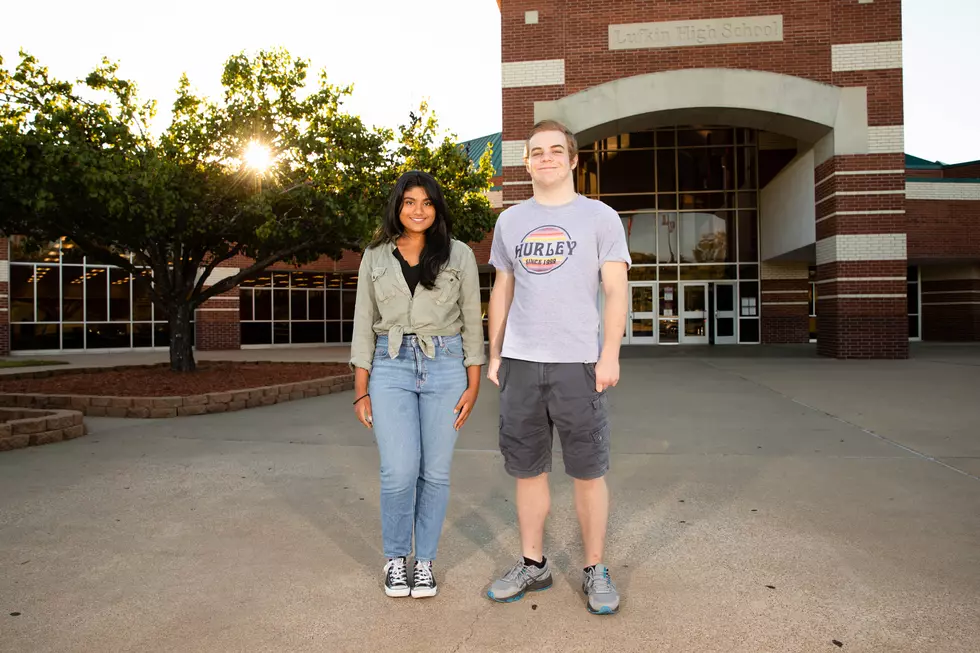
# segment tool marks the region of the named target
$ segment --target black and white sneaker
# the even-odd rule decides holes
[[[385,592],[388,597],[406,597],[411,594],[411,590],[408,584],[406,562],[404,557],[389,559],[384,568],[385,576]]]
[[[423,598],[432,597],[437,594],[438,588],[432,570],[432,561],[416,561],[414,569],[414,580],[411,594],[413,598]]]

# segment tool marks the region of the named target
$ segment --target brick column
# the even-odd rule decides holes
[[[947,266],[932,268],[922,268],[922,340],[931,341],[964,342],[980,342],[980,264],[959,266]]]
[[[241,348],[241,332],[239,299],[240,295],[239,288],[235,288],[208,300],[195,312],[195,337],[196,349],[201,351],[216,350],[236,350]],[[213,283],[238,273],[239,268],[218,268],[212,272],[208,281]],[[207,283],[204,288],[211,287]]]
[[[763,263],[761,274],[761,338],[763,344],[776,344],[805,343],[809,342],[809,312],[808,298],[809,272],[807,264],[787,263]]]
[[[9,297],[9,281],[10,277],[9,256],[9,242],[7,238],[0,238],[0,356],[8,356],[10,353],[10,335],[9,308],[10,304]]]
[[[503,4],[501,10],[502,34],[501,55],[503,127],[502,132],[502,164],[503,168],[502,209],[527,199],[532,196],[531,181],[523,166],[523,150],[526,134],[534,123],[534,102],[560,99],[568,92],[565,85],[566,63],[564,59],[566,44],[563,38],[564,22],[568,9],[556,0],[541,0],[526,8],[519,3]],[[533,9],[533,16],[528,16],[527,9]]]
[[[908,354],[907,291],[906,281],[907,253],[905,228],[903,154],[835,156],[816,168],[816,230],[818,354],[836,358],[906,358]]]

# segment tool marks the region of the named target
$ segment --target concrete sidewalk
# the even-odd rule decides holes
[[[382,592],[377,457],[371,434],[354,421],[350,392],[236,413],[157,421],[90,418],[91,435],[69,442],[0,454],[0,651],[780,651],[977,651],[980,625],[980,349],[925,349],[913,360],[857,362],[786,356],[727,357],[679,356],[624,360],[622,382],[611,394],[614,425],[611,517],[606,558],[624,599],[619,616],[588,616],[579,586],[582,554],[569,479],[556,472],[545,549],[556,568],[555,588],[511,605],[495,605],[482,596],[485,587],[520,554],[512,487],[496,448],[496,390],[487,383],[457,445],[451,503],[436,568],[442,592],[432,600],[387,599]]]

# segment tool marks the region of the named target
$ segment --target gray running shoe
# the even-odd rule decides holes
[[[494,582],[487,593],[489,599],[499,602],[512,602],[522,599],[527,591],[540,591],[550,588],[553,582],[549,564],[547,559],[542,569],[525,564],[522,557],[502,578]]]
[[[589,571],[584,572],[582,591],[589,597],[587,606],[590,613],[600,615],[609,615],[618,612],[620,601],[619,595],[611,579],[607,568],[602,564],[597,564]]]

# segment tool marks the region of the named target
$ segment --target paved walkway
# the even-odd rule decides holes
[[[156,421],[90,418],[91,434],[78,440],[0,454],[0,651],[630,651],[976,651],[980,631],[980,348],[926,347],[908,361],[836,361],[804,356],[671,356],[624,360],[622,384],[611,392],[614,426],[611,518],[607,559],[625,599],[619,616],[588,616],[579,587],[582,554],[568,478],[555,474],[546,548],[557,569],[555,588],[512,605],[495,605],[482,596],[488,584],[519,552],[511,481],[496,449],[496,392],[488,384],[457,446],[451,503],[437,565],[442,594],[429,601],[388,600],[380,590],[377,453],[370,433],[354,422],[349,392],[235,413]]]

